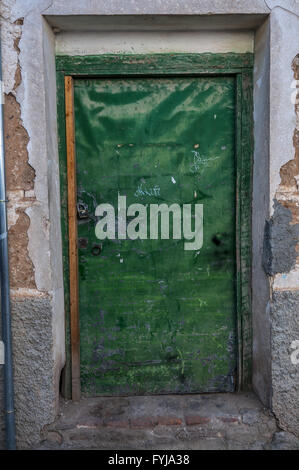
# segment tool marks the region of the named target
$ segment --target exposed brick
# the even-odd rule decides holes
[[[210,422],[210,418],[209,417],[197,416],[187,416],[185,419],[187,425],[189,426],[196,425],[200,425],[207,424]]]
[[[119,428],[129,428],[129,421],[127,420],[118,420],[110,419],[104,421],[104,425],[108,427]]]
[[[10,280],[11,288],[27,288],[32,289],[36,288],[34,276],[34,268],[27,249],[29,239],[27,232],[30,224],[30,220],[24,209],[17,209],[18,218],[15,225],[11,226],[8,233],[8,242],[10,262],[10,273],[11,277]]]
[[[221,421],[225,423],[238,423],[239,421],[239,417],[234,416],[231,416],[227,417],[220,417]]]
[[[159,423],[158,422],[157,418],[147,417],[145,417],[141,418],[131,419],[131,427],[134,428],[141,428],[139,429],[150,428],[155,426]]]
[[[182,424],[182,420],[180,418],[168,416],[162,416],[157,418],[157,423],[158,425],[169,426],[176,425],[180,425]]]
[[[14,190],[18,189],[27,190],[32,190],[34,186],[35,171],[28,162],[28,157],[27,146],[29,141],[29,137],[25,129],[22,124],[20,106],[13,94],[5,95],[4,114],[5,146],[6,152],[6,180],[7,190]],[[20,77],[18,79],[20,82]]]

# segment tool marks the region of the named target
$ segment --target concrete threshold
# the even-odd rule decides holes
[[[204,450],[213,449],[217,450],[236,449],[246,450],[279,449],[299,449],[299,440],[292,435],[279,429],[273,415],[259,401],[253,393],[213,394],[141,396],[82,398],[78,403],[62,400],[60,414],[56,422],[44,429],[42,443],[34,449],[62,449],[143,450],[191,450],[195,449]]]

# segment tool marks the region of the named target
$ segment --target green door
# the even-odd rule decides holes
[[[236,234],[235,108],[235,77],[223,76],[155,78],[96,78],[74,79],[74,96],[77,184],[80,333],[81,387],[85,396],[107,395],[212,392],[234,391],[237,360],[236,320]],[[181,236],[174,237],[175,215],[169,211],[169,237],[162,235],[162,216],[158,214],[158,233],[151,232],[151,207],[162,205],[180,207],[191,207],[191,229],[196,233],[195,206],[203,208],[203,241],[188,245],[181,223]],[[100,226],[111,235],[103,240],[96,236],[96,226],[109,212],[97,212],[100,204],[109,204],[114,210],[114,221]],[[142,231],[133,213],[127,209],[134,204],[143,205],[147,222]],[[137,234],[134,240],[132,226]]]

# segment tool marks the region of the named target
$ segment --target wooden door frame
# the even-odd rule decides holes
[[[236,391],[251,389],[252,371],[252,326],[251,303],[251,212],[252,190],[253,135],[253,53],[239,54],[235,53],[217,54],[185,54],[122,55],[111,54],[94,56],[56,56],[58,132],[58,140],[60,168],[61,216],[62,233],[66,330],[66,365],[63,372],[62,393],[67,399],[80,400],[80,351],[77,242],[76,209],[76,175],[73,96],[73,79],[78,78],[141,77],[153,77],[215,76],[225,75],[234,76],[236,81],[236,254],[237,276],[237,378]]]

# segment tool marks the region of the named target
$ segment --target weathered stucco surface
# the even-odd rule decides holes
[[[12,316],[13,356],[15,383],[15,404],[18,446],[25,447],[39,439],[39,433],[43,426],[54,419],[58,410],[59,386],[60,371],[64,363],[64,330],[62,282],[58,283],[54,281],[59,275],[59,266],[51,264],[49,243],[50,235],[50,225],[48,192],[50,191],[49,176],[54,173],[51,158],[47,159],[47,148],[51,150],[48,142],[40,133],[40,146],[38,134],[35,140],[38,146],[32,146],[31,129],[26,123],[26,106],[22,106],[22,101],[28,90],[24,85],[24,76],[35,86],[31,91],[32,106],[27,120],[38,125],[38,120],[43,121],[42,113],[46,105],[36,107],[37,89],[44,95],[40,70],[36,75],[34,85],[31,80],[32,74],[21,63],[21,43],[24,30],[24,16],[12,19],[12,10],[16,2],[12,0],[1,2],[1,31],[5,101],[4,111],[6,161],[6,178],[8,205],[8,231]],[[59,186],[52,189],[59,199]],[[55,221],[60,218],[57,213],[52,225],[57,230]],[[35,57],[31,52],[29,60],[31,66],[34,61],[30,58]],[[36,57],[36,66],[41,65]],[[0,419],[0,430],[4,422]],[[40,48],[43,56],[43,43]],[[57,119],[54,111],[53,118]],[[32,154],[36,156],[35,162]]]
[[[15,378],[15,402],[17,441],[20,448],[28,447],[40,439],[40,430],[47,424],[55,419],[54,407],[56,396],[54,377],[53,345],[52,330],[52,310],[51,297],[45,295],[38,298],[32,296],[19,298],[14,297],[12,303],[12,317],[13,339]]]
[[[273,276],[278,273],[286,273],[295,267],[298,254],[296,250],[299,238],[299,224],[292,224],[293,215],[290,209],[288,208],[289,204],[283,205],[274,200],[274,212],[270,219],[266,221],[265,227],[264,242],[263,264],[266,274]],[[297,211],[295,206],[295,217]]]
[[[151,19],[147,23],[148,30],[160,22],[166,28],[176,30],[180,21],[176,14],[192,18],[192,29],[196,28],[197,15],[210,15],[200,21],[202,28],[209,29],[215,14],[222,31],[245,23],[245,15],[249,15],[251,27],[257,27],[265,21],[256,34],[255,99],[255,137],[253,242],[254,372],[255,389],[263,403],[271,403],[278,423],[286,432],[298,433],[299,425],[298,391],[299,387],[299,366],[290,361],[290,345],[293,340],[299,340],[298,321],[299,260],[296,255],[298,251],[299,197],[299,122],[297,105],[297,124],[292,96],[299,77],[298,60],[299,45],[298,34],[299,29],[298,4],[297,0],[241,0],[237,2],[226,0],[168,0],[164,1],[122,0],[73,1],[69,0],[3,0],[1,4],[1,35],[4,67],[5,115],[7,162],[8,211],[16,402],[16,413],[19,447],[26,447],[38,442],[42,427],[53,422],[58,410],[58,391],[60,371],[64,363],[64,318],[60,218],[59,183],[56,119],[55,36],[62,24],[79,31],[83,20],[75,15],[88,15],[83,29],[95,24],[104,15],[116,15],[112,21],[123,23],[120,15],[133,15]],[[268,240],[263,239],[265,224],[270,228]],[[263,271],[262,255],[265,242],[266,246]],[[280,432],[278,445],[285,437]],[[261,16],[267,14],[271,17],[267,20]]]
[[[290,359],[293,349],[291,348],[292,342],[298,340],[299,336],[299,317],[298,313],[299,297],[299,291],[295,292],[291,291],[275,291],[273,295],[271,309],[272,345],[272,385],[273,389],[272,406],[279,424],[283,430],[292,432],[299,437],[299,429],[298,425],[299,419],[299,414],[298,405],[299,377],[298,364],[294,364]]]
[[[33,264],[28,254],[28,229],[30,225],[30,220],[25,211],[27,207],[30,207],[34,201],[34,182],[35,172],[28,162],[27,144],[29,140],[28,135],[22,124],[20,114],[20,106],[13,92],[5,95],[4,121],[5,131],[5,136],[7,188],[7,192],[9,201],[8,212],[9,242],[10,276],[12,288],[35,288],[34,269]],[[16,70],[18,71],[14,86],[14,90],[19,86],[21,78],[19,64]]]
[[[276,192],[274,203],[274,213],[270,221],[272,238],[271,243],[273,247],[271,251],[272,255],[271,266],[268,274],[273,277],[274,287],[271,302],[271,334],[272,394],[272,406],[280,426],[284,429],[299,435],[299,364],[292,361],[291,356],[294,351],[292,344],[299,339],[299,252],[299,189],[298,185],[299,169],[299,54],[296,54],[290,64],[292,75],[290,105],[293,109],[293,125],[292,134],[289,138],[293,145],[292,150],[293,158],[280,167],[281,182]],[[299,17],[294,15],[297,31],[299,30]],[[299,49],[299,40],[296,36],[297,52]]]
[[[269,130],[270,126],[270,96],[269,92],[270,76],[270,18],[268,17],[255,33],[255,41],[254,90],[253,94],[254,104],[254,151],[252,205],[252,311],[253,343],[252,347],[253,357],[253,388],[265,405],[270,406],[271,374],[271,354],[270,315],[267,307],[270,295],[270,283],[261,263],[263,251],[265,220],[269,219],[269,194],[270,188],[269,181],[270,169],[269,146],[270,134]]]

